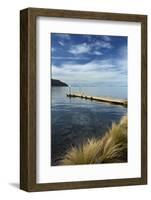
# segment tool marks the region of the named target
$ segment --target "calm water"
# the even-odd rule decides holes
[[[51,124],[52,122],[51,139],[51,165],[58,165],[61,158],[70,147],[78,145],[84,141],[88,138],[95,137],[100,137],[107,131],[109,127],[111,127],[112,122],[117,122],[121,117],[127,113],[127,108],[118,105],[114,105],[87,100],[78,98],[69,98],[65,96],[69,91],[68,87],[52,87],[52,102],[51,111],[52,119]],[[123,99],[127,99],[127,87],[121,87],[117,88],[109,87],[98,87],[100,88],[94,87],[86,87],[80,88],[76,87],[72,88],[72,92],[83,92],[88,95],[101,96],[109,96]]]

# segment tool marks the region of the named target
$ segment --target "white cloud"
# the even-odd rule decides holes
[[[108,71],[106,70],[108,69],[112,70],[111,69],[115,68],[115,67],[111,62],[110,60],[106,60],[98,61],[94,60],[94,61],[89,62],[85,64],[78,64],[75,62],[71,62],[73,61],[65,63],[60,67],[56,67],[59,68],[62,70],[64,70],[72,73],[83,72],[96,72],[100,71],[100,72],[104,71]]]
[[[103,40],[108,42],[111,41],[111,37],[110,37],[106,35],[107,36],[103,36]]]
[[[119,48],[119,56],[124,57],[122,58],[127,58],[127,46],[121,46],[123,47]]]
[[[62,46],[64,46],[64,43],[61,41],[57,42]]]
[[[111,49],[113,47],[110,42],[102,41],[96,41],[93,45],[96,49],[103,48]]]
[[[69,50],[69,52],[75,55],[84,53],[88,53],[91,49],[90,45],[89,45],[85,43],[81,43],[83,44],[74,45],[73,44]]]
[[[112,46],[110,42],[101,41],[97,41],[93,43],[83,43],[76,45],[72,45],[70,49],[67,51],[75,55],[77,55],[85,53],[97,55],[102,55],[102,52],[100,52],[100,49],[103,49],[101,48],[106,49],[104,48],[109,49],[113,48],[112,47]]]
[[[128,66],[127,53],[127,46],[122,46],[119,50],[118,54],[120,58],[121,59],[117,61],[118,66],[120,66],[122,72],[127,72],[128,68],[127,64]]]
[[[123,83],[127,81],[127,75],[123,74],[121,74],[121,70],[119,70],[119,66],[112,64],[112,60],[107,60],[97,61],[95,60],[85,64],[77,64],[74,62],[69,62],[62,64],[62,67],[52,66],[52,73],[54,78],[63,80],[64,81],[71,85],[74,84],[85,84],[89,85],[94,83],[94,82],[98,83],[105,82],[107,83],[114,82],[116,83],[117,81]],[[122,64],[122,61],[118,61],[117,64]]]
[[[103,55],[103,53],[99,51],[94,51],[93,54],[96,55]]]
[[[70,84],[75,84],[79,83],[79,84],[83,83],[90,84],[94,82],[94,81],[97,82],[105,81],[107,78],[109,79],[114,76],[113,75],[112,73],[108,73],[107,76],[105,72],[101,72],[99,74],[98,71],[94,70],[95,71],[89,70],[91,71],[81,70],[79,69],[83,66],[78,65],[80,66],[72,66],[72,70],[71,68],[64,67],[66,68],[60,68],[53,66],[52,74],[53,72],[53,77],[64,81]]]
[[[54,52],[55,50],[55,48],[51,47],[51,52]]]
[[[59,60],[88,60],[88,58],[87,57],[83,57],[82,55],[82,57],[78,56],[79,57],[71,56],[65,56],[67,57],[63,56],[65,57],[61,56],[52,56],[52,59]]]
[[[59,37],[61,39],[65,39],[69,40],[70,38],[70,34],[62,33],[55,33],[55,36]]]

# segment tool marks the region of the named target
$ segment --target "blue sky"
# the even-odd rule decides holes
[[[51,33],[51,56],[52,78],[61,80],[72,86],[98,86],[103,84],[107,85],[116,86],[116,85],[121,86],[127,86],[127,36],[118,36],[96,35],[70,34],[55,33]]]

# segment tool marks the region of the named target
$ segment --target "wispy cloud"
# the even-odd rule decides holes
[[[70,38],[70,34],[64,33],[54,33],[56,37],[59,37],[57,38],[63,39],[70,40],[71,36]]]
[[[103,55],[103,53],[99,51],[94,51],[93,54],[96,55]]]
[[[102,41],[97,41],[93,44],[94,48],[95,46],[97,50],[99,48],[104,48],[109,49],[113,48],[112,44],[110,42]]]
[[[110,37],[106,35],[107,36],[102,36],[103,40],[109,42],[111,41],[111,37]]]
[[[69,50],[70,53],[77,55],[77,54],[81,54],[90,52],[91,48],[90,45],[89,45],[85,43],[81,43],[83,44],[74,45],[73,44]]]
[[[62,46],[64,46],[64,43],[61,41],[57,42]]]
[[[53,46],[51,49],[51,52],[54,52],[55,48]]]
[[[110,60],[103,60],[101,61],[95,60],[85,64],[78,64],[75,62],[71,62],[63,63],[61,67],[53,66],[52,67],[52,73],[55,79],[56,78],[63,79],[63,80],[72,85],[79,83],[79,85],[81,84],[85,84],[89,85],[93,83],[94,83],[94,81],[101,84],[103,82],[111,82],[121,81],[124,83],[126,82],[126,78],[124,70],[122,65],[125,65],[125,63],[121,61],[117,60],[113,60],[115,61],[108,59]],[[122,73],[125,75],[121,76],[121,74]],[[118,76],[118,80],[117,78]]]
[[[88,44],[86,43],[84,43],[76,45],[72,45],[68,51],[73,54],[75,55],[87,53],[96,55],[100,55],[104,54],[99,50],[104,49],[111,49],[112,47],[112,46],[110,42],[100,41],[96,41],[96,42]]]
[[[54,60],[88,60],[88,57],[83,57],[77,56],[79,57],[73,56],[75,57],[71,56],[73,57],[67,56],[52,56],[53,57],[50,59]]]

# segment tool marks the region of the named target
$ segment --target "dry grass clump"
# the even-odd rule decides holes
[[[94,139],[96,138],[89,139],[84,143],[81,145],[77,147],[73,147],[69,150],[67,152],[62,160],[60,164],[62,165],[66,165],[87,164],[108,163],[113,163],[126,162],[127,160],[127,116],[124,116],[120,121],[119,123],[113,123],[111,129],[108,130],[103,137],[99,139]]]

